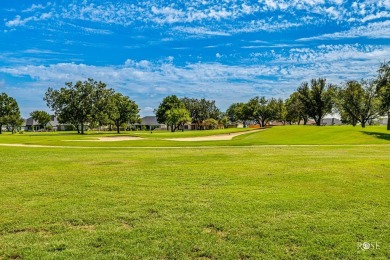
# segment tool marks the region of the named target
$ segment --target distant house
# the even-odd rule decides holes
[[[387,125],[388,121],[388,118],[386,117],[382,117],[378,119],[377,118],[377,122],[381,125]]]
[[[266,125],[275,126],[283,126],[287,124],[280,121],[272,121],[270,122]]]
[[[64,131],[69,129],[73,129],[74,128],[70,125],[62,124],[59,123],[57,118],[55,115],[51,115],[51,121],[45,126],[46,128],[49,126],[51,127],[53,131]],[[44,129],[37,121],[30,117],[31,118],[26,119],[23,125],[22,124],[22,129],[26,131],[39,131]]]
[[[26,131],[36,131],[40,130],[40,127],[38,122],[32,118],[31,117],[27,119],[26,119],[23,125],[22,124],[22,128]]]
[[[194,124],[185,124],[184,126],[184,130],[196,130],[197,128],[198,127]]]
[[[241,122],[231,123],[231,121],[228,125],[228,128],[244,128],[244,124]]]
[[[143,130],[149,130],[151,131],[156,129],[161,130],[166,130],[167,128],[168,127],[164,124],[161,124],[157,122],[157,117],[155,116],[146,116],[142,118],[141,119],[141,123],[139,123],[131,124],[136,128],[134,129]]]
[[[335,125],[342,125],[342,123],[340,119],[334,118],[324,118],[323,120],[322,118],[321,125],[328,125],[326,126],[332,125],[330,126]]]

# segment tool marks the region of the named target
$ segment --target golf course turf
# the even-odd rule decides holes
[[[234,129],[170,133],[166,132],[125,132],[121,134],[90,132],[83,136],[67,132],[45,133],[0,134],[0,156],[0,259],[186,259],[190,258],[213,259],[390,259],[390,133],[382,126],[370,126],[365,128],[345,126],[280,126],[236,136],[231,140],[191,142],[180,142],[165,139],[223,134],[244,130]],[[99,142],[81,141],[95,139],[100,136],[137,136],[143,139],[115,142]],[[6,144],[22,144],[26,146],[14,147]],[[44,147],[27,147],[38,144]]]

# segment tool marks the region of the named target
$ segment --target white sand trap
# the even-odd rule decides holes
[[[76,140],[62,140],[64,141],[81,142],[86,142],[84,141],[91,142],[108,142],[123,141],[136,140],[140,140],[144,139],[140,137],[126,136],[113,136],[111,137],[100,137],[96,139],[90,140],[92,139]]]
[[[256,131],[261,131],[264,129],[259,129],[257,130],[253,130],[249,131],[241,132],[226,134],[215,135],[199,137],[181,138],[172,138],[166,139],[164,140],[177,141],[218,141],[231,140],[235,137],[241,135],[255,132]]]

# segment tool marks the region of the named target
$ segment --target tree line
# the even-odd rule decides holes
[[[120,127],[125,124],[132,124],[140,121],[138,105],[128,97],[116,92],[112,89],[107,87],[105,83],[95,81],[91,78],[83,82],[78,80],[74,85],[71,81],[64,84],[66,85],[58,90],[50,88],[45,92],[44,100],[49,108],[54,112],[60,124],[70,124],[74,126],[80,134],[84,134],[85,126],[87,123],[90,127],[95,126],[114,125],[118,133],[120,133]],[[23,123],[16,100],[4,93],[0,94],[0,134],[3,125],[11,126],[12,132]],[[51,120],[50,115],[46,112],[37,110],[33,112],[29,115],[43,127]]]
[[[360,123],[363,128],[369,123],[380,116],[387,115],[390,119],[390,62],[380,64],[377,77],[369,80],[353,81],[348,81],[340,86],[328,84],[324,78],[313,79],[309,82],[304,82],[285,100],[255,96],[247,102],[232,103],[224,114],[215,105],[215,101],[210,101],[203,99],[179,98],[174,95],[165,97],[155,112],[158,122],[167,124],[173,132],[179,128],[183,129],[185,123],[190,122],[195,124],[196,129],[203,129],[212,123],[225,125],[229,122],[242,122],[245,126],[246,122],[256,122],[261,128],[271,121],[278,121],[284,124],[302,124],[306,125],[309,119],[313,119],[318,127],[327,114],[338,112],[343,123],[355,126]],[[388,120],[387,129],[390,130],[390,120]]]
[[[78,81],[74,84],[70,82],[65,83],[66,87],[56,90],[49,88],[45,94],[44,100],[49,108],[53,110],[57,116],[60,123],[74,125],[79,133],[84,134],[84,127],[87,123],[94,126],[101,126],[111,124],[115,125],[118,133],[120,133],[120,126],[128,123],[132,124],[140,121],[139,113],[140,110],[135,102],[128,97],[116,92],[111,88],[107,88],[106,84],[102,82],[97,82],[90,78],[84,82]]]
[[[190,98],[179,98],[175,95],[165,97],[154,112],[159,123],[167,125],[171,131],[184,130],[185,123],[192,123],[197,130],[216,128],[219,125],[227,126],[229,122],[241,122],[245,124],[250,121],[255,122],[263,128],[269,121],[278,121],[284,124],[307,124],[309,119],[313,119],[316,125],[320,125],[325,115],[334,112],[339,112],[342,122],[355,126],[359,123],[363,127],[380,116],[386,115],[390,118],[390,62],[384,62],[380,66],[376,77],[370,80],[348,81],[339,86],[327,83],[325,78],[313,79],[309,82],[303,82],[286,100],[262,97],[252,97],[248,102],[234,103],[230,105],[226,112],[221,112],[213,100]],[[122,125],[140,122],[138,105],[128,97],[116,92],[111,88],[107,88],[106,83],[89,79],[85,81],[68,82],[59,91],[49,87],[45,94],[44,100],[49,108],[54,112],[61,124],[72,124],[77,129],[78,133],[83,134],[85,125],[94,126],[115,125],[118,134]],[[13,133],[23,122],[17,101],[5,93],[0,93],[0,135],[4,124],[10,127]],[[29,115],[43,126],[50,122],[50,115],[44,111],[34,111]],[[386,130],[390,130],[390,120],[388,121]]]
[[[216,128],[220,123],[227,127],[228,119],[217,107],[214,100],[212,101],[204,99],[188,98],[187,97],[180,99],[175,95],[171,95],[164,98],[157,109],[154,111],[158,122],[162,124],[166,124],[171,131],[173,132],[180,128],[183,132],[185,123],[192,123],[197,130],[211,129]]]

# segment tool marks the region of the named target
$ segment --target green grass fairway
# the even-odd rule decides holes
[[[86,147],[176,147],[223,146],[243,146],[266,145],[357,145],[390,144],[390,131],[386,131],[385,126],[371,126],[364,129],[360,127],[342,126],[329,126],[325,127],[305,126],[278,126],[259,131],[250,131],[254,129],[230,129],[199,131],[172,132],[164,131],[155,131],[151,133],[147,131],[122,132],[120,135],[113,132],[102,132],[90,131],[83,135],[79,135],[74,132],[61,132],[35,133],[27,132],[23,134],[15,134],[5,133],[0,136],[0,144],[15,144],[36,145],[59,146]],[[189,137],[196,137],[241,132],[246,132],[249,131],[249,133],[235,137],[231,140],[227,141],[212,141],[186,142],[170,141],[166,139]],[[105,136],[130,136],[144,138],[141,140],[137,140],[114,142],[91,142],[91,140],[96,140],[100,137]]]
[[[71,148],[0,147],[0,259],[263,259],[390,259],[390,134],[382,127],[353,128],[349,127],[318,127],[290,126],[273,128],[239,136],[230,141],[190,142],[179,142],[162,140],[174,134],[160,133],[140,141],[106,142],[67,142]],[[83,136],[61,133],[24,134],[20,135],[0,135],[0,143],[35,144],[65,146],[64,139],[90,138],[97,135],[90,134]],[[184,132],[187,137],[204,133]],[[367,250],[361,246],[365,242],[370,244]]]

